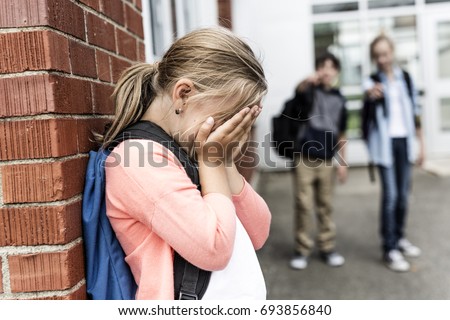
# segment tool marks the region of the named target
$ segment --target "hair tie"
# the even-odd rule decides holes
[[[160,63],[159,61],[155,61],[153,64],[155,72],[156,73],[160,72],[159,71],[159,67]]]

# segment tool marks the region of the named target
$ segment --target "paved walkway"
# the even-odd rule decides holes
[[[272,212],[273,217],[270,237],[264,248],[258,253],[266,280],[269,299],[450,299],[450,177],[439,177],[417,169],[414,174],[413,191],[410,203],[410,213],[408,225],[408,238],[422,248],[423,253],[420,258],[411,260],[413,268],[412,272],[401,274],[390,271],[381,263],[381,255],[379,247],[378,226],[379,186],[369,182],[367,169],[362,168],[350,169],[349,179],[346,185],[337,185],[335,197],[335,219],[338,229],[338,248],[348,261],[342,268],[331,268],[323,264],[315,253],[312,257],[308,269],[301,271],[290,269],[288,263],[293,249],[293,203],[292,180],[290,172],[264,172],[260,174],[257,190],[266,200]]]

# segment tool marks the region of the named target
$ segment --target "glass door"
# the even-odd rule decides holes
[[[427,148],[431,156],[441,157],[450,155],[450,18],[449,14],[445,13],[439,12],[429,12],[423,16],[423,28],[422,32],[423,46],[422,51],[424,55],[424,69],[425,73],[427,98],[423,108],[424,120],[424,124],[426,133]]]

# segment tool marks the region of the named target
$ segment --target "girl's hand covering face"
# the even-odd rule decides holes
[[[214,120],[211,116],[202,124],[199,130],[194,143],[194,148],[199,161],[215,163],[222,162],[231,162],[239,153],[241,147],[247,140],[252,126],[261,110],[260,106],[254,106],[251,108],[246,107],[224,123],[219,126],[213,131],[214,124]]]

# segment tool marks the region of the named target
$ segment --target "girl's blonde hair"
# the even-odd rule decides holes
[[[120,132],[130,125],[140,120],[154,99],[168,93],[177,81],[182,78],[191,79],[198,93],[189,98],[189,103],[204,101],[211,99],[218,103],[217,111],[214,115],[216,122],[222,121],[242,108],[259,103],[267,91],[267,84],[262,66],[248,45],[225,28],[207,28],[194,31],[175,41],[160,61],[154,64],[139,63],[125,70],[118,82],[112,95],[115,106],[115,116],[113,122],[106,131],[105,135],[97,135],[97,139],[105,149]]]

